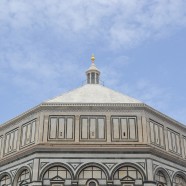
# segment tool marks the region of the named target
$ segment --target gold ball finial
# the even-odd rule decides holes
[[[95,58],[94,53],[93,55],[92,53],[91,60],[93,64],[95,60]]]

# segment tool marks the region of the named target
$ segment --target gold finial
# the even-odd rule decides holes
[[[95,60],[95,58],[94,53],[93,55],[92,53],[91,60],[93,64]]]

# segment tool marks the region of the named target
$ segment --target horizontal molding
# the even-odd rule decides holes
[[[162,151],[151,146],[147,145],[134,145],[136,146],[128,145],[122,145],[124,144],[118,145],[97,145],[91,144],[71,145],[67,144],[59,145],[45,144],[41,144],[39,145],[35,145],[31,147],[25,151],[20,151],[16,153],[15,153],[11,156],[4,157],[0,162],[0,166],[2,166],[8,164],[8,163],[17,161],[17,157],[19,157],[19,159],[35,154],[40,154],[47,153],[50,158],[52,153],[58,154],[61,153],[73,153],[71,154],[79,153],[83,154],[86,153],[97,154],[95,153],[102,154],[131,154],[135,155],[142,154],[146,154],[150,159],[151,155],[153,155],[166,160],[172,162],[181,166],[186,166],[186,160],[172,154],[165,152],[167,151]]]

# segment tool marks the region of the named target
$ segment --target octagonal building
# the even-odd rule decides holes
[[[161,113],[140,101],[110,89],[100,84],[100,72],[95,65],[93,55],[91,67],[86,71],[86,84],[76,89],[44,102],[7,122],[0,126],[0,186],[107,186],[186,186],[186,127],[173,119]]]

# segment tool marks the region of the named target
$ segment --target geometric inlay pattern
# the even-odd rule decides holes
[[[19,168],[12,170],[10,171],[13,177],[15,176],[18,169]]]
[[[31,169],[33,168],[33,163],[30,163],[28,164]]]
[[[73,162],[68,162],[69,165],[75,170],[78,168],[80,164],[83,164],[80,162],[75,162],[71,163]]]
[[[116,163],[103,163],[110,171],[114,166],[114,165],[118,164]]]
[[[156,168],[157,167],[159,166],[155,164],[154,164],[153,165],[153,172]]]
[[[139,165],[145,169],[145,163],[143,162],[137,162]]]
[[[41,162],[40,165],[40,169],[42,169],[42,167],[43,167],[50,162]]]
[[[174,171],[167,169],[166,169],[170,177],[172,177],[174,172]]]

